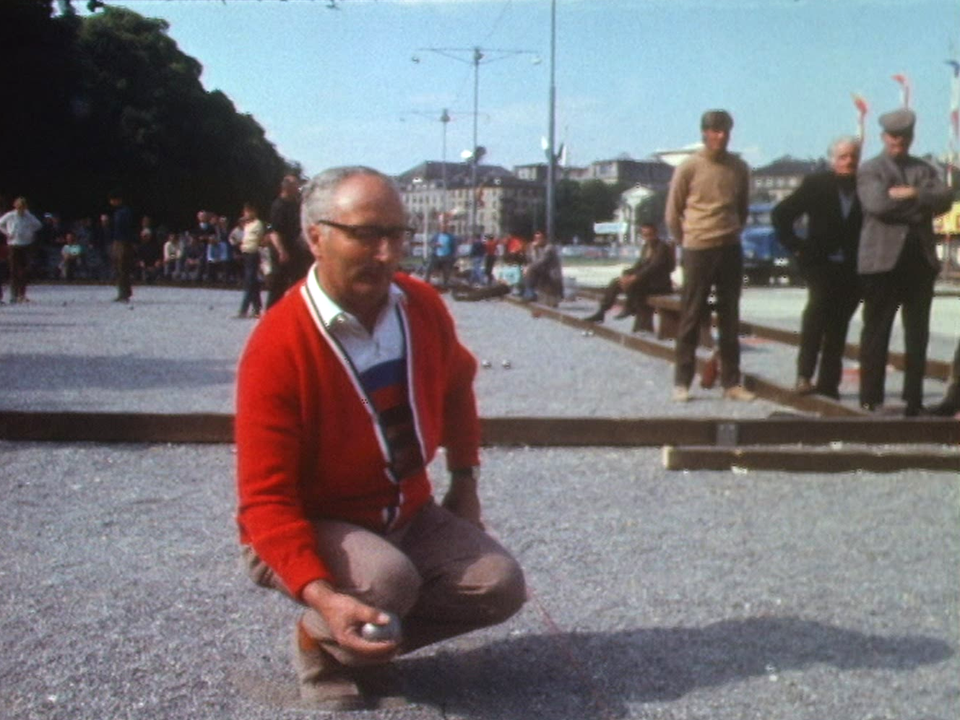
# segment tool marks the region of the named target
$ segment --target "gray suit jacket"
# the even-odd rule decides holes
[[[857,176],[857,191],[863,211],[863,218],[858,257],[858,273],[865,274],[887,272],[896,265],[908,233],[912,231],[919,237],[925,258],[934,270],[939,270],[940,265],[935,253],[935,238],[932,227],[932,216],[946,212],[952,204],[952,191],[938,176],[936,168],[924,161],[909,155],[898,163],[884,153],[860,165]],[[887,190],[896,185],[909,185],[917,189],[918,197],[908,200],[891,200]]]

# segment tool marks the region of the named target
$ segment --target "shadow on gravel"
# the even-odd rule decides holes
[[[868,669],[907,671],[953,657],[954,651],[946,642],[923,636],[877,636],[792,617],[769,617],[723,621],[701,628],[670,628],[601,633],[572,633],[515,637],[462,653],[453,652],[399,661],[411,701],[439,707],[443,712],[480,718],[610,718],[628,715],[627,703],[661,702],[679,699],[691,691],[826,664],[841,670]]]
[[[139,390],[165,387],[186,388],[234,383],[234,368],[224,366],[224,359],[185,359],[124,356],[92,356],[32,354],[10,354],[3,356],[0,368],[0,386],[7,390],[27,390],[50,391],[85,389],[90,390]]]

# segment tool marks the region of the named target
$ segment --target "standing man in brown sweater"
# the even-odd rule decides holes
[[[704,148],[681,164],[673,174],[666,207],[666,221],[674,240],[682,245],[683,282],[680,325],[677,336],[673,399],[680,403],[690,399],[689,391],[696,369],[695,355],[701,318],[708,311],[707,304],[711,289],[715,289],[718,323],[721,378],[725,398],[740,401],[752,401],[756,396],[742,386],[740,373],[739,322],[739,303],[742,279],[742,252],[740,234],[748,215],[749,169],[745,162],[727,151],[734,119],[724,110],[709,110],[702,115],[701,128]]]

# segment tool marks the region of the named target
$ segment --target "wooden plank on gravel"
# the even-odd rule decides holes
[[[834,417],[830,418],[776,417],[763,419],[747,419],[737,421],[737,444],[742,446],[799,444],[808,445],[822,445],[837,442],[874,445],[909,444],[925,444],[955,446],[960,447],[960,422],[950,418],[924,418]]]
[[[600,418],[557,418],[508,417],[481,419],[481,443],[486,446],[522,446],[545,447],[596,446],[660,446],[670,443],[708,444],[715,441],[717,421],[713,419],[667,418],[626,419]]]
[[[788,345],[799,346],[799,332],[787,329],[764,325],[750,321],[741,320],[739,326],[739,334],[743,336],[748,335]],[[925,377],[945,381],[949,379],[951,371],[951,363],[946,361],[928,358],[926,362]],[[888,361],[892,367],[900,371],[905,369],[905,357],[903,353],[890,351]],[[859,346],[854,343],[846,343],[844,349],[844,357],[855,361],[859,359]],[[599,297],[603,290],[583,287],[578,289],[585,295],[593,297]]]
[[[0,412],[0,439],[22,441],[176,443],[233,443],[233,416],[225,414],[165,414],[131,413],[45,412],[5,412]]]
[[[905,470],[960,471],[960,453],[955,449],[904,450],[888,448],[866,449],[861,448],[818,450],[807,448],[765,448],[747,447],[727,448],[705,447],[663,447],[663,466],[669,470],[715,470],[726,471],[736,468],[751,470],[830,473],[861,471],[872,472],[895,472]]]
[[[675,445],[710,445],[739,446],[801,444],[812,446],[839,442],[865,444],[934,444],[960,446],[960,422],[947,418],[827,418],[783,416],[758,419],[739,419],[671,417],[625,418],[566,417],[505,417],[480,419],[482,443],[487,446],[584,447],[633,447]],[[0,439],[20,441],[174,443],[233,443],[233,416],[225,414],[156,414],[57,412],[0,412]]]

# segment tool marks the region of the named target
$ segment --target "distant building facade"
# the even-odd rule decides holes
[[[773,161],[767,165],[751,170],[751,178],[750,197],[752,202],[779,202],[792,193],[800,184],[805,176],[813,172],[826,169],[827,165],[825,160],[806,160],[796,159],[789,156],[784,156]]]
[[[655,190],[667,189],[673,174],[674,168],[658,159],[648,160],[638,160],[627,158],[617,158],[608,160],[597,161],[584,168],[573,168],[568,178],[579,181],[599,180],[609,185],[626,185],[633,186],[640,185]]]
[[[404,204],[417,223],[419,231],[428,235],[437,231],[442,214],[446,213],[449,229],[460,238],[468,239],[472,234],[469,227],[471,200],[473,192],[470,164],[458,163],[424,162],[396,177]],[[477,187],[475,196],[477,201],[475,233],[504,236],[517,226],[530,229],[544,225],[545,199],[544,181],[523,179],[501,167],[480,164],[477,169]]]
[[[581,183],[592,180],[598,180],[609,185],[627,185],[631,186],[642,185],[656,190],[667,189],[673,172],[673,167],[658,159],[644,160],[636,160],[628,158],[617,158],[609,160],[597,161],[585,167],[573,167],[569,166],[557,168],[557,178],[573,180]],[[516,166],[514,172],[518,178],[545,183],[547,168],[546,162],[528,165]]]

